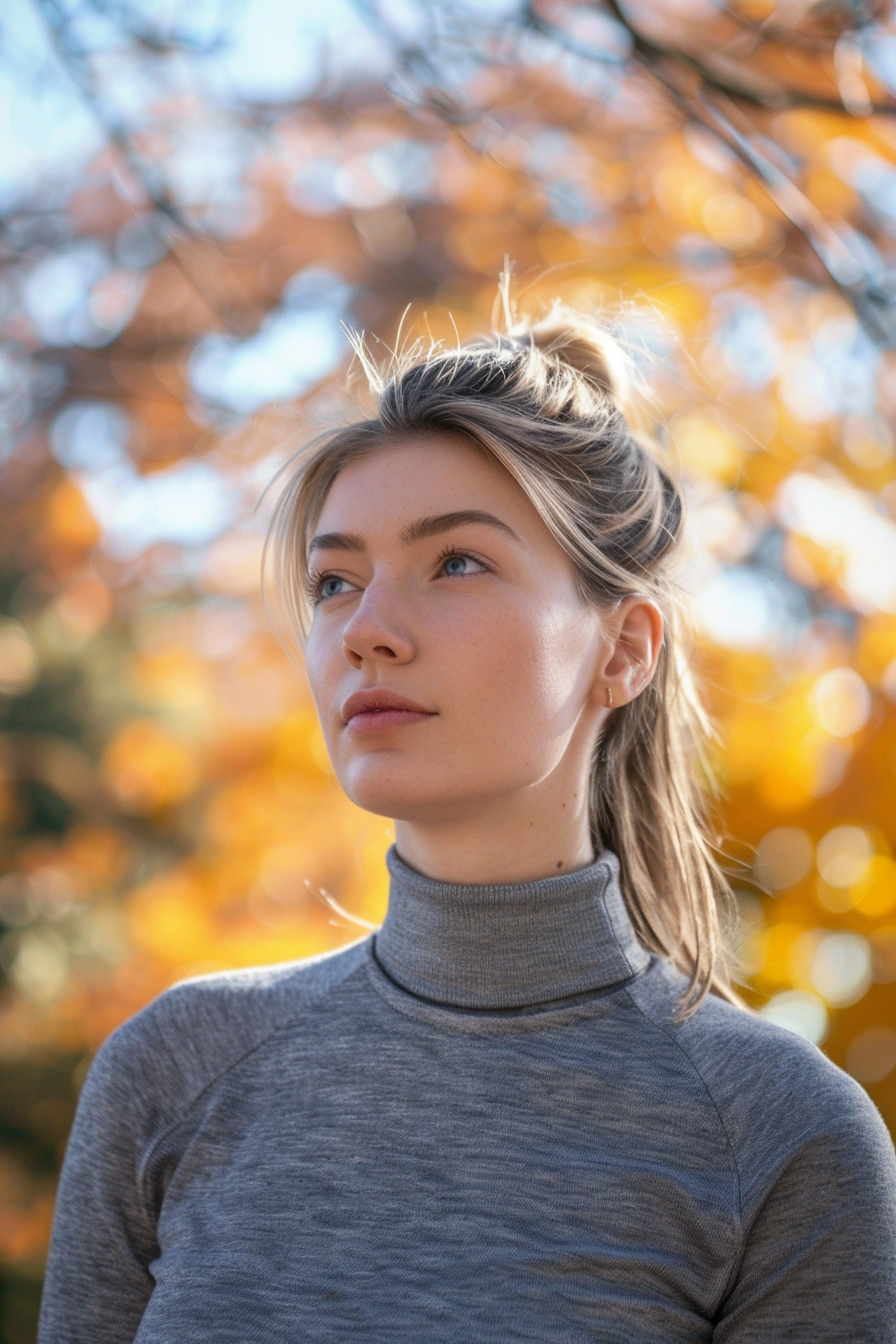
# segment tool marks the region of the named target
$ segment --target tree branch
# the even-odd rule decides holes
[[[110,144],[114,146],[154,210],[185,238],[208,243],[208,236],[197,229],[181,209],[155,164],[145,158],[134,145],[129,132],[121,121],[109,113],[104,105],[85,54],[71,39],[68,18],[58,0],[35,0],[45,22],[54,47],[85,102],[102,128]],[[237,333],[244,331],[245,325],[230,304],[223,308],[216,295],[209,294],[199,281],[169,234],[169,249],[173,259],[190,285],[217,316],[225,329]]]

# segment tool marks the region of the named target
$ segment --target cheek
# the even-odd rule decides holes
[[[341,640],[331,632],[322,631],[320,627],[312,627],[305,646],[304,659],[307,679],[325,729],[329,715],[332,710],[334,696],[338,690],[339,679],[344,670],[344,658],[341,647]]]
[[[577,691],[582,683],[584,634],[566,612],[544,612],[525,605],[496,613],[492,611],[465,632],[464,641],[458,641],[446,659],[454,669],[463,700],[471,715],[486,727],[488,737],[494,737],[500,724],[503,734],[521,732],[526,736],[561,733],[576,718],[579,707]]]

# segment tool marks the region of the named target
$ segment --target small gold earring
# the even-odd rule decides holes
[[[607,703],[609,708],[612,708],[613,704],[613,695],[611,687],[607,687]]]

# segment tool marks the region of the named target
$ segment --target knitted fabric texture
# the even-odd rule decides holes
[[[437,882],[411,870],[392,847],[388,914],[381,930],[337,952],[301,962],[199,977],[171,988],[111,1035],[92,1065],[80,1100],[60,1183],[39,1332],[39,1344],[296,1344],[300,1341],[407,1344],[698,1344],[884,1344],[896,1338],[896,1156],[881,1117],[863,1089],[805,1039],[710,996],[683,1025],[672,1020],[684,977],[638,944],[619,889],[619,862],[607,851],[578,872],[526,883],[483,886]]]

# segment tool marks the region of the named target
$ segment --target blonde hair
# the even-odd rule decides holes
[[[723,936],[734,916],[734,899],[711,843],[707,799],[694,766],[710,781],[704,750],[711,733],[683,648],[684,610],[670,567],[681,537],[684,507],[679,487],[650,444],[634,433],[619,404],[626,378],[626,356],[603,326],[558,304],[533,325],[516,320],[503,290],[505,329],[453,348],[411,346],[381,374],[359,340],[354,343],[378,402],[374,416],[318,436],[284,465],[288,474],[266,536],[264,566],[273,561],[272,582],[292,634],[304,645],[310,618],[306,546],[333,482],[345,465],[407,436],[459,434],[500,464],[521,487],[572,562],[582,600],[607,606],[636,593],[654,600],[664,614],[665,632],[655,676],[641,696],[611,712],[596,746],[591,767],[590,818],[595,852],[607,847],[619,857],[624,898],[639,939],[649,950],[665,956],[689,977],[677,1012],[683,1021],[710,991],[744,1009],[748,1007],[731,986]]]

